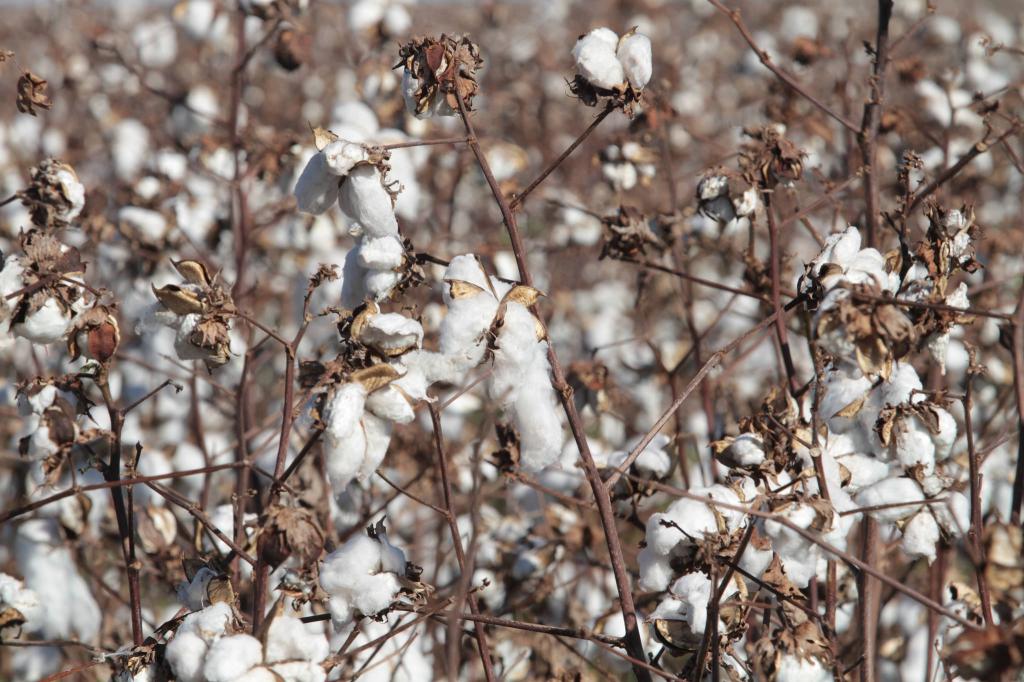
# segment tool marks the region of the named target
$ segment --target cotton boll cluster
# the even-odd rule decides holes
[[[580,37],[573,48],[572,53],[577,74],[595,88],[608,91],[623,90],[628,86],[637,92],[641,92],[650,80],[652,73],[652,52],[650,39],[634,29],[620,37],[609,28],[597,28]]]
[[[399,235],[393,190],[385,180],[379,155],[371,159],[371,150],[365,146],[339,139],[327,133],[321,133],[324,139],[336,138],[324,146],[310,159],[295,185],[295,194],[300,210],[315,214],[324,213],[336,200],[344,213],[353,223],[353,232],[357,237],[356,244],[346,257],[344,265],[342,303],[351,310],[367,299],[379,301],[387,299],[402,278],[400,270],[406,261],[405,248]]]
[[[379,523],[369,534],[357,534],[343,546],[326,557],[320,571],[320,585],[329,596],[329,606],[334,627],[339,630],[348,626],[353,618],[360,615],[372,618],[387,610],[399,596],[403,588],[403,582],[409,570],[404,552],[390,543],[382,527]]]
[[[149,320],[143,320],[140,327],[144,330],[151,320],[175,331],[174,349],[181,360],[202,360],[210,371],[226,364],[231,359],[230,319],[235,310],[230,295],[216,278],[210,274],[205,265],[198,261],[186,260],[172,263],[183,280],[183,285],[167,284],[159,288],[152,286],[157,302],[150,312]]]

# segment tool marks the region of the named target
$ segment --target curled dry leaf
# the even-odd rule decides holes
[[[26,113],[36,117],[35,107],[47,110],[51,108],[52,103],[47,92],[47,81],[29,71],[25,71],[19,78],[17,85],[17,108],[19,112]]]

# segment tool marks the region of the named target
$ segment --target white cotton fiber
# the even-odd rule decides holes
[[[369,165],[362,165],[353,169],[342,184],[339,196],[339,203],[342,210],[350,219],[361,226],[366,235],[373,237],[398,234],[398,226],[393,207],[391,196],[384,187],[381,175],[376,167]]]

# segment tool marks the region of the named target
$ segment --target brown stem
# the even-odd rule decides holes
[[[770,263],[771,297],[772,307],[775,314],[775,326],[777,338],[781,352],[788,385],[791,395],[796,396],[800,387],[790,349],[785,317],[782,313],[781,290],[781,257],[779,245],[779,231],[776,221],[772,201],[772,190],[762,187],[762,193],[769,230],[770,248]]]
[[[131,484],[110,487],[128,580],[129,594],[133,641],[136,646],[143,644],[143,630],[141,610],[141,597],[139,577],[140,567],[135,551],[135,534]],[[103,475],[108,483],[121,481],[121,437],[124,420],[124,411],[117,406],[110,391],[108,380],[108,367],[102,366],[99,371],[96,381],[107,409],[110,422],[110,460],[103,469]]]
[[[866,572],[861,572],[858,588],[859,601],[858,606],[861,639],[864,661],[860,668],[860,678],[862,682],[874,682],[876,675],[878,609],[880,594],[878,581]],[[870,516],[864,516],[861,528],[861,551],[864,564],[874,568],[878,561],[879,530],[877,521]]]
[[[522,205],[528,195],[568,158],[578,147],[615,108],[610,102],[606,107],[576,139],[554,160],[524,189],[515,196],[509,204],[509,208],[514,211]]]
[[[615,523],[614,513],[609,494],[603,483],[591,453],[584,429],[569,387],[553,346],[549,343],[548,356],[552,371],[552,385],[558,394],[580,453],[584,473],[595,497],[616,584],[626,633],[627,652],[639,661],[647,661],[641,637],[629,580]],[[514,252],[522,283],[528,285],[533,283],[526,261],[526,253],[514,214],[492,173],[486,158],[479,146],[476,135],[464,101],[455,89],[461,117],[470,140],[469,144],[499,207]],[[639,682],[651,682],[650,672],[644,667],[634,664],[633,671]]]
[[[447,457],[445,452],[439,411],[432,403],[430,411],[442,488],[444,503],[444,514],[448,524],[462,578],[465,581],[472,580],[453,507]],[[495,678],[492,660],[483,624],[478,621],[474,623],[474,631],[487,682],[494,682]],[[479,615],[479,609],[475,595],[468,591],[465,598],[474,617]],[[453,667],[448,673],[453,680],[457,673]]]
[[[985,559],[982,547],[982,541],[984,530],[982,519],[982,508],[981,493],[982,477],[980,473],[981,460],[975,446],[972,420],[973,398],[973,376],[979,371],[974,364],[974,349],[969,349],[971,363],[965,378],[965,396],[963,401],[964,417],[964,427],[968,448],[968,456],[970,491],[970,528],[968,532],[968,541],[974,548],[973,554],[978,564],[975,569],[984,620],[987,626],[991,627],[993,623],[991,600],[985,575]]]
[[[874,54],[873,72],[870,81],[870,96],[865,104],[862,122],[858,137],[866,172],[864,178],[867,244],[872,247],[876,246],[878,238],[880,205],[877,160],[877,145],[880,119],[885,90],[885,75],[889,59],[889,27],[894,0],[878,0],[878,21]]]
[[[838,122],[845,128],[854,133],[859,132],[859,127],[841,114],[830,107],[804,88],[795,77],[786,72],[774,63],[768,53],[757,44],[749,30],[744,23],[738,10],[730,10],[717,0],[708,0],[714,7],[724,14],[729,17],[751,49],[758,57],[761,63],[786,85],[802,96],[824,113]]]

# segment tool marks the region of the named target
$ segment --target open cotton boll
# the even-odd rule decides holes
[[[605,89],[612,89],[625,82],[625,72],[622,64],[616,55],[618,36],[608,28],[599,28],[593,30],[578,40],[572,51],[577,73],[594,86]]]
[[[550,381],[548,358],[544,355],[532,364],[522,379],[522,386],[512,409],[514,423],[520,437],[520,465],[526,472],[535,472],[555,463],[559,458],[564,442],[558,401]]]
[[[516,302],[509,302],[506,306],[503,322],[496,343],[493,372],[489,385],[489,395],[503,407],[514,402],[524,384],[524,379],[533,364],[545,361],[546,344],[537,339],[536,321],[532,313],[524,306]]]
[[[619,43],[616,55],[623,67],[626,78],[635,90],[642,90],[650,80],[652,73],[652,49],[650,39],[646,36],[638,33],[634,33],[624,37]]]
[[[25,620],[24,631],[33,631],[37,627],[36,622],[41,614],[42,610],[37,594],[32,590],[25,587],[23,582],[7,574],[0,572],[0,613],[9,607],[19,611]]]
[[[757,467],[765,461],[765,453],[761,439],[751,432],[738,435],[719,458],[728,466],[744,468]]]
[[[323,148],[320,152],[323,156],[326,169],[335,175],[345,177],[358,165],[367,162],[368,156],[366,148],[360,144],[343,140],[335,140]]]
[[[823,665],[816,657],[804,657],[792,654],[785,654],[779,658],[776,668],[774,682],[831,682],[834,678],[833,671]]]
[[[423,338],[423,329],[421,324],[417,321],[398,313],[385,313],[372,316],[359,333],[359,341],[385,355],[391,355],[402,352],[421,345]]]
[[[708,606],[713,588],[710,579],[702,573],[697,572],[682,576],[673,584],[670,591],[671,597],[662,601],[651,615],[649,619],[683,620],[688,623],[692,632],[696,634],[703,634],[707,626]],[[719,631],[724,629],[720,622]]]
[[[213,641],[225,633],[233,619],[232,607],[225,602],[218,602],[201,610],[190,614],[186,616],[177,631],[176,637],[184,633],[191,633],[208,643]]]
[[[362,239],[359,244],[358,253],[359,263],[362,267],[372,270],[392,270],[401,266],[403,262],[405,250],[401,240],[395,235],[390,234],[380,237],[371,237]]]
[[[918,484],[909,478],[886,478],[860,491],[856,497],[857,503],[863,507],[870,507],[901,503],[909,503],[901,506],[878,510],[870,512],[871,516],[882,522],[894,522],[912,515],[919,510],[921,506],[912,504],[924,500],[924,496]]]
[[[388,565],[393,567],[397,560],[389,548],[385,548],[384,543],[365,535],[357,535],[326,557],[320,572],[320,586],[331,596],[330,605],[334,625],[337,630],[346,625],[354,610],[365,615],[374,615],[388,608],[402,587],[396,574],[385,570],[382,566],[386,553]]]
[[[209,647],[206,641],[197,634],[188,631],[182,632],[180,628],[178,632],[166,646],[164,657],[175,677],[178,682],[202,682],[204,660]]]
[[[328,476],[334,490],[341,490],[359,473],[365,459],[367,450],[367,434],[361,422],[363,415],[367,395],[364,387],[357,383],[348,383],[335,390],[324,410],[323,420],[326,425],[324,433],[325,457]]]
[[[351,310],[363,303],[367,297],[366,278],[368,271],[359,262],[359,244],[354,248],[348,251],[345,258],[342,271],[342,279],[341,302],[342,306]]]
[[[935,465],[935,446],[930,432],[915,417],[909,417],[900,421],[894,430],[894,448],[896,456],[902,466],[908,470],[917,467],[926,475],[934,471]]]
[[[836,461],[844,466],[851,475],[846,487],[849,493],[855,493],[880,481],[890,475],[890,465],[886,462],[862,453],[853,453],[851,454],[837,457]]]
[[[942,495],[947,498],[945,503],[933,504],[931,508],[940,527],[950,536],[958,537],[964,534],[970,527],[970,503],[966,495],[960,492],[952,491],[947,491]]]
[[[14,549],[19,572],[23,575],[26,587],[49,598],[34,624],[46,639],[77,639],[84,642],[94,642],[99,634],[102,617],[99,607],[89,586],[75,568],[76,563],[60,536],[56,522],[48,519],[32,519],[18,526]]]
[[[64,336],[75,314],[74,310],[66,311],[55,298],[49,297],[44,302],[41,307],[29,313],[22,322],[12,325],[11,331],[16,335],[38,344],[45,345],[60,341]]]
[[[387,386],[377,390],[368,396],[365,408],[379,418],[401,424],[407,424],[413,421],[415,417],[414,405],[409,396],[392,383]]]
[[[779,556],[786,574],[797,588],[804,588],[815,574],[820,551],[817,546],[792,529],[772,519],[765,519],[764,524],[765,533],[772,541],[772,547]],[[812,506],[801,504],[793,504],[778,513],[797,526],[805,530],[811,527],[817,517],[817,512]]]
[[[646,526],[646,546],[661,555],[668,555],[679,543],[690,544],[695,540],[700,540],[704,535],[718,532],[717,521],[711,509],[704,503],[688,498],[682,498],[672,503],[664,513],[656,513],[649,517]],[[696,495],[707,495],[707,488],[698,488],[691,491]],[[661,525],[663,520],[674,524],[679,527]]]
[[[323,154],[318,152],[310,158],[296,182],[293,192],[296,199],[298,209],[302,212],[319,215],[328,210],[339,198],[339,179],[329,168]]]
[[[262,646],[259,640],[247,634],[238,634],[220,638],[211,645],[207,653],[203,667],[203,674],[207,682],[234,682],[250,669],[261,663],[263,655]]]
[[[380,171],[372,165],[362,165],[354,168],[342,184],[339,195],[339,205],[346,216],[360,225],[368,236],[376,237],[399,234],[391,196],[385,188]]]
[[[304,623],[298,618],[283,613],[275,617],[268,630],[264,659],[268,663],[298,659],[306,661],[321,662],[330,652],[329,642],[324,634]]]
[[[389,448],[392,431],[391,423],[372,414],[364,413],[362,420],[363,429],[366,435],[366,449],[357,476],[358,480],[364,482],[371,477],[383,460]]]
[[[641,589],[657,592],[665,591],[670,583],[674,573],[668,556],[657,553],[649,547],[644,547],[637,555],[637,561],[640,574],[639,585]]]
[[[634,462],[634,466],[639,470],[659,477],[667,475],[672,466],[672,457],[665,451],[672,439],[662,434],[657,434],[638,456]],[[640,442],[638,438],[628,451],[624,450],[616,451],[608,457],[607,466],[617,468],[623,464],[634,447]]]
[[[379,301],[388,299],[391,295],[392,291],[399,283],[402,277],[401,273],[388,270],[372,270],[367,273],[364,281],[366,291],[374,300]]]
[[[901,541],[902,549],[911,557],[925,557],[931,563],[936,559],[936,546],[939,540],[939,527],[931,513],[927,510],[922,510],[913,516],[903,528],[903,535]]]
[[[440,326],[439,348],[441,353],[447,356],[453,356],[462,363],[463,368],[467,369],[478,364],[482,360],[486,347],[485,333],[489,328],[497,312],[498,302],[489,292],[484,291],[472,296],[453,300],[448,303],[448,311]]]

